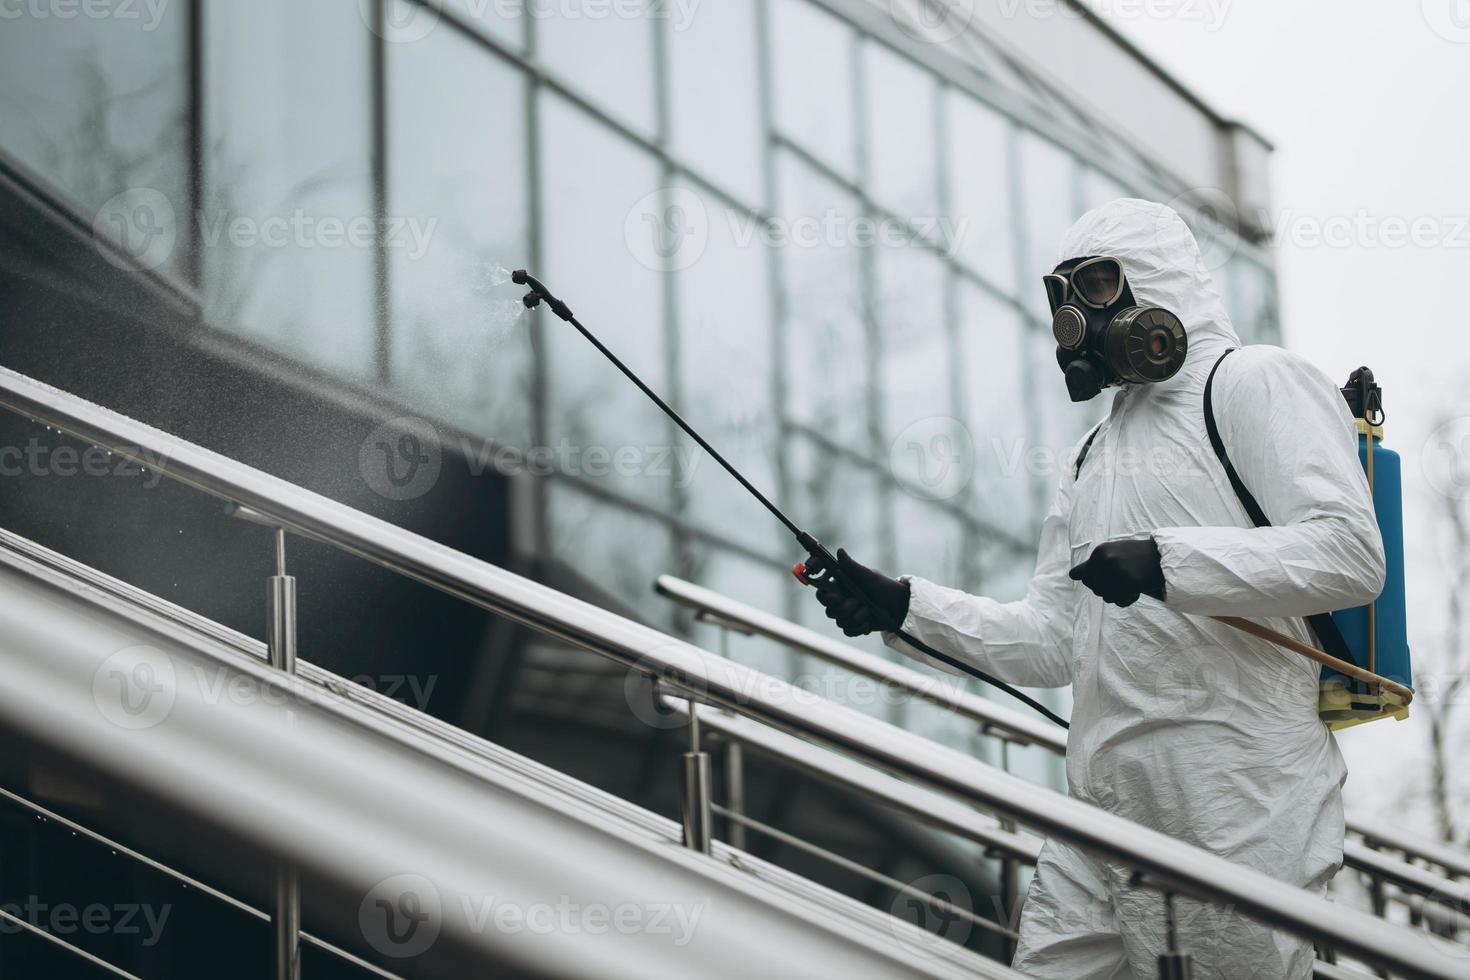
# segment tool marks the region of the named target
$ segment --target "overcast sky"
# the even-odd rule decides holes
[[[1274,142],[1274,222],[1285,342],[1342,381],[1357,364],[1371,365],[1385,389],[1388,446],[1404,455],[1411,647],[1418,672],[1433,665],[1443,646],[1445,556],[1442,487],[1470,492],[1470,303],[1461,293],[1470,279],[1470,83],[1470,0],[1342,0],[1329,4],[1250,0],[1088,0],[1101,15],[1223,114],[1247,121]],[[1340,737],[1353,772],[1348,788],[1350,805],[1378,809],[1393,805],[1407,752],[1423,759],[1423,718],[1405,723],[1379,722]],[[1348,240],[1332,244],[1312,240],[1312,231],[1335,219]],[[1415,806],[1411,822],[1428,830],[1425,808]],[[1459,418],[1449,430],[1438,428],[1446,418]]]

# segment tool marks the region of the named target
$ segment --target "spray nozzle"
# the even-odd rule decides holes
[[[521,299],[527,309],[534,309],[544,300],[553,313],[565,321],[570,322],[574,315],[567,305],[558,299],[538,280],[523,269],[512,271],[511,278],[513,283],[530,286],[530,291]]]

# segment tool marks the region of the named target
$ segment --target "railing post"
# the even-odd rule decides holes
[[[296,581],[285,572],[285,530],[275,528],[276,574],[268,579],[267,602],[269,639],[268,646],[271,667],[293,675],[296,669],[297,631]],[[298,872],[294,866],[281,862],[275,867],[271,906],[274,976],[278,980],[300,980],[300,901]]]
[[[725,805],[731,813],[741,816],[745,816],[745,800],[743,762],[743,749],[739,742],[726,738],[724,752]],[[747,849],[746,829],[743,824],[733,820],[727,822],[727,838],[730,845],[741,850]]]
[[[689,751],[684,754],[681,785],[681,807],[684,843],[688,847],[706,854],[710,853],[712,840],[711,833],[712,814],[711,805],[711,768],[709,754],[701,750],[697,702],[691,697],[688,702]]]
[[[1164,900],[1166,927],[1166,951],[1158,957],[1159,980],[1192,980],[1192,960],[1189,955],[1179,951],[1174,900],[1174,893],[1166,891],[1163,896]]]
[[[738,816],[745,816],[745,784],[743,768],[743,747],[736,739],[725,739],[723,754],[724,798],[726,809]],[[726,839],[731,846],[741,850],[747,849],[747,830],[744,824],[736,820],[726,820]],[[716,623],[719,632],[721,656],[728,660],[731,656],[729,646],[731,629],[723,620]]]
[[[1008,853],[1001,858],[1000,875],[1000,914],[1011,928],[1016,928],[1019,920],[1019,866],[1015,858]],[[1009,757],[1010,739],[1003,734],[1000,739],[1000,759],[1002,771],[1009,772]],[[1004,817],[998,817],[998,824],[1002,829],[1013,832],[1017,830],[1015,822]],[[1016,941],[1007,936],[1005,944],[1008,959],[1013,958],[1016,952]]]

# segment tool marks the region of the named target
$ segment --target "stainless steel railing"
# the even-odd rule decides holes
[[[1463,965],[1415,934],[1358,911],[1338,907],[1253,871],[1050,790],[1036,786],[965,755],[710,654],[691,645],[468,556],[289,483],[8,370],[0,369],[0,405],[150,467],[170,478],[254,510],[291,531],[309,536],[654,678],[664,690],[730,710],[795,735],[874,760],[886,769],[1135,869],[1145,881],[1161,889],[1228,904],[1278,927],[1349,953],[1379,967],[1413,977],[1454,978],[1463,976]]]
[[[655,591],[694,611],[697,619],[744,634],[761,636],[794,651],[808,655],[936,705],[976,723],[981,734],[994,736],[1014,743],[1038,746],[1063,756],[1066,750],[1066,733],[1062,729],[974,694],[960,680],[922,672],[890,661],[701,586],[664,574],[655,581]],[[1364,839],[1344,842],[1344,863],[1380,883],[1393,884],[1407,896],[1416,896],[1458,909],[1470,909],[1470,885],[1453,877],[1470,874],[1470,856],[1450,846],[1368,822],[1349,819],[1348,830]],[[1388,848],[1445,869],[1443,875],[1384,854],[1379,848]]]

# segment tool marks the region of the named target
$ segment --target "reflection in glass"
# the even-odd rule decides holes
[[[1015,307],[968,281],[960,286],[959,344],[965,418],[973,439],[975,467],[973,502],[976,514],[996,528],[1013,530],[1026,526],[1030,516],[1030,492],[1026,458],[1033,447],[1028,417],[1034,408],[1028,397],[1024,367],[1026,326]],[[998,365],[1011,366],[1000,370],[993,369]]]
[[[1016,286],[1013,216],[1008,141],[1010,126],[1000,115],[967,96],[950,89],[946,96],[948,157],[947,166],[949,213],[957,245],[956,257],[1000,289],[1014,293]]]
[[[372,37],[355,4],[301,4],[283,0],[261,0],[252,4],[211,4],[206,22],[205,213],[199,218],[207,318],[221,328],[236,330],[314,362],[351,374],[369,377],[374,367],[374,249],[381,230],[375,227],[370,175],[371,137],[368,72]],[[405,248],[413,248],[413,235],[398,229]]]
[[[1075,205],[1074,188],[1074,159],[1050,142],[1024,129],[1019,135],[1019,152],[1023,201],[1024,226],[1027,237],[1025,257],[1026,263],[1021,282],[1021,298],[1041,289],[1040,277],[1053,269],[1058,261],[1057,248],[1063,234],[1080,213]]]
[[[942,499],[963,494],[969,437],[958,417],[951,389],[955,371],[944,307],[946,269],[939,257],[923,248],[885,248],[877,251],[877,320],[880,346],[879,369],[884,445],[893,477],[918,495]]]
[[[789,461],[794,499],[794,515],[800,524],[835,551],[839,545],[867,564],[880,563],[883,559],[882,527],[887,524],[887,515],[883,512],[878,471],[853,461],[849,455],[833,451],[810,439],[794,436],[789,442]]]
[[[788,402],[789,416],[841,443],[870,452],[867,349],[860,278],[861,249],[853,242],[853,222],[863,216],[856,200],[793,158],[784,156],[780,162],[781,216],[791,234],[782,251],[786,291],[785,358],[798,367]]]
[[[609,110],[622,121],[651,136],[656,129],[656,113],[654,66],[654,23],[650,18],[651,6],[636,16],[628,16],[629,3],[568,3],[563,0],[527,0],[534,4],[537,54],[540,60],[581,94]],[[672,6],[658,5],[667,12]]]
[[[659,212],[642,203],[659,190],[660,174],[652,158],[558,96],[546,92],[541,103],[543,153],[545,282],[571,305],[581,320],[655,391],[668,391],[658,254],[635,236],[648,234],[637,218]],[[673,429],[661,413],[578,333],[543,309],[536,312],[534,324],[546,351],[550,407],[547,425],[551,446],[566,448],[564,467],[617,491],[654,503],[668,503],[674,474],[667,467]]]
[[[186,47],[187,11],[182,4],[160,7],[156,23],[146,5],[138,4],[136,18],[25,16],[16,4],[0,28],[0,149],[70,196],[88,225],[115,195],[145,189],[155,192],[105,209],[97,225],[131,255],[154,267],[165,262],[177,267],[188,246],[189,219]]]
[[[524,152],[519,143],[524,128],[521,74],[485,54],[456,32],[441,29],[419,42],[388,47],[389,212],[418,219],[433,230],[422,256],[404,248],[390,250],[391,368],[394,384],[418,408],[503,444],[525,447],[530,441],[531,371],[529,321],[519,301],[520,289],[498,282],[496,269],[525,265],[526,236]],[[458,96],[467,86],[481,97],[468,102]]]
[[[1116,199],[1134,196],[1124,185],[1110,176],[1085,165],[1082,170],[1082,185],[1085,210],[1090,210]]]
[[[929,501],[900,490],[894,495],[895,507],[894,520],[898,553],[897,569],[900,573],[916,575],[945,586],[962,588],[974,577],[970,570],[977,563],[972,553],[974,546],[965,523],[953,513]]]
[[[866,159],[872,198],[907,220],[930,223],[938,212],[935,154],[935,77],[882,45],[870,42],[863,45],[866,149]]]
[[[771,37],[773,49],[776,126],[781,133],[848,177],[854,173],[855,137],[852,88],[854,35],[850,28],[805,0],[779,0],[772,7]]]
[[[701,256],[679,274],[677,287],[679,328],[678,359],[683,415],[765,494],[777,494],[777,437],[775,424],[768,252],[758,239],[744,236],[754,220],[712,198],[706,204],[709,238]],[[775,542],[779,526],[749,494],[689,440],[680,437],[680,445],[697,455],[687,488],[687,513],[696,522],[728,532],[740,528],[740,538],[748,545],[760,548]]]
[[[545,481],[552,555],[601,594],[592,601],[665,630],[672,629],[674,604],[655,595],[652,585],[658,575],[674,570],[673,533],[664,522],[604,501],[569,486],[565,480],[553,479]]]
[[[717,592],[771,614],[784,616],[785,582],[791,580],[788,571],[779,563],[771,564],[754,561],[736,552],[701,544],[694,549],[694,576],[700,584]],[[695,644],[708,651],[730,656],[733,660],[774,676],[788,678],[794,657],[784,646],[759,636],[746,636],[733,631],[724,631],[708,623],[695,622],[692,639]]]
[[[525,6],[530,0],[438,0],[439,6],[493,38],[502,41],[516,49],[523,49],[526,25]],[[424,0],[412,0],[417,6]]]
[[[1247,344],[1280,344],[1280,330],[1275,278],[1271,272],[1248,258],[1237,254],[1227,268],[1215,272],[1217,286],[1226,297],[1231,318],[1243,342]]]
[[[669,88],[674,150],[698,172],[726,186],[749,204],[760,200],[762,171],[758,66],[760,61],[756,45],[756,4],[744,0],[700,4],[686,26],[667,31],[672,83]]]

